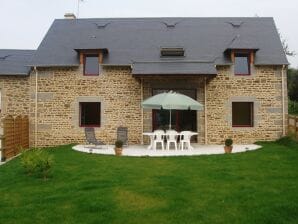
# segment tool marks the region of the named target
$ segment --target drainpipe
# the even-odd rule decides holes
[[[204,77],[204,111],[205,127],[205,146],[207,143],[207,84],[206,77]]]
[[[37,146],[37,122],[38,122],[37,118],[38,100],[38,71],[36,67],[36,65],[34,68],[36,76],[35,77],[35,136],[34,145],[36,149]]]
[[[287,66],[283,65],[282,68],[282,122],[283,126],[282,129],[283,127],[282,135],[284,136],[286,135],[285,124],[285,89],[284,84],[285,86],[284,79],[284,75],[285,67]]]
[[[141,113],[142,127],[141,138],[141,142],[142,146],[144,144],[144,140],[142,132],[143,134],[144,130],[144,112],[142,106],[141,107]],[[141,78],[141,103],[143,100],[143,78]]]

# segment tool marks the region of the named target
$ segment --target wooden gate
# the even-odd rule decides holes
[[[6,159],[10,158],[20,153],[20,151],[23,147],[25,149],[29,147],[29,121],[28,116],[20,116],[20,115],[15,118],[13,118],[10,114],[3,119],[3,131],[2,152],[2,159],[3,157]]]

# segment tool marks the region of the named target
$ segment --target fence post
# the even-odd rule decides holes
[[[3,156],[7,159],[11,157],[15,156],[15,152],[14,133],[14,118],[10,115],[9,115],[5,117],[3,121],[3,131],[5,140],[4,145]]]
[[[0,145],[1,143],[0,152],[0,162],[3,161],[5,161],[4,151],[4,147],[5,143],[4,144],[5,139],[3,135],[1,135],[0,138]]]
[[[21,146],[24,150],[25,149],[29,148],[29,120],[28,116],[23,116],[21,120]]]
[[[22,118],[20,114],[19,116],[17,116],[14,120],[14,142],[15,148],[14,152],[16,156],[20,151],[21,146],[22,147],[21,141],[22,141],[21,135],[22,131]]]
[[[296,116],[295,123],[295,136],[298,141],[298,116]]]

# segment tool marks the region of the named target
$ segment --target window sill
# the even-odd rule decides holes
[[[239,131],[251,131],[255,129],[257,127],[253,126],[232,126],[232,130],[236,132]]]
[[[84,128],[88,127],[93,128],[99,128],[102,126],[98,125],[81,125],[78,127]]]
[[[249,125],[232,125],[233,128],[236,128],[241,127],[239,128],[244,127],[250,127],[250,128],[255,126]]]

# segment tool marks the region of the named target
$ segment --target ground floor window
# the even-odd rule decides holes
[[[253,112],[254,114],[253,107],[253,102],[232,102],[232,126],[235,127],[253,127]]]
[[[80,126],[83,127],[100,127],[101,121],[101,103],[99,102],[80,102],[79,107],[80,105]]]

